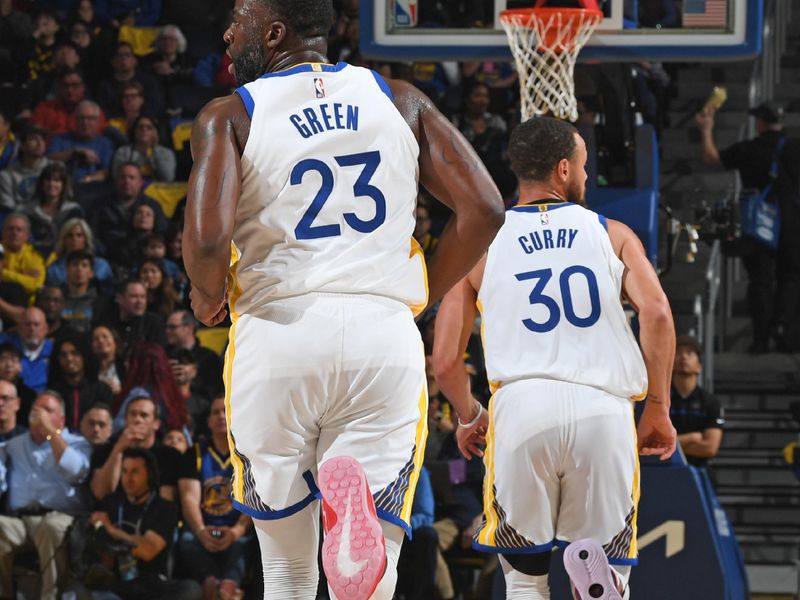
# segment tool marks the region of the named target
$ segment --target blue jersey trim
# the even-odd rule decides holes
[[[571,202],[561,201],[562,202],[557,201],[552,203],[547,203],[524,205],[519,205],[511,207],[509,210],[520,212],[533,212],[537,213],[542,212],[549,212],[561,208],[575,205]]]
[[[308,72],[338,72],[344,69],[349,64],[344,62],[340,62],[335,65],[324,63],[304,63],[284,70],[267,73],[261,76],[260,79],[265,79],[279,77],[284,77],[299,73]],[[316,70],[315,66],[320,68]]]
[[[311,471],[307,470],[302,476],[306,483],[308,487],[310,492],[315,498],[319,499],[323,498],[322,497],[321,493],[314,479],[314,477]]]
[[[412,537],[412,531],[409,525],[404,521],[395,515],[381,509],[376,509],[376,513],[379,518],[395,525],[399,527],[404,530],[409,539],[413,538]]]
[[[285,509],[274,511],[259,511],[243,504],[235,500],[232,501],[235,508],[241,512],[246,514],[255,519],[262,520],[276,520],[290,516],[298,512],[304,508],[309,504],[316,499],[315,494],[310,494],[299,502]]]
[[[638,558],[632,559],[620,559],[608,558],[608,562],[610,565],[625,566],[636,566],[640,563]]]
[[[385,80],[380,74],[375,71],[371,71],[372,74],[381,90],[390,100],[390,101],[394,102],[394,96],[392,91],[388,84]]]
[[[248,114],[251,120],[253,119],[254,107],[254,100],[252,96],[248,90],[243,86],[236,89],[236,93],[240,96],[244,104]]]
[[[604,228],[608,233],[608,224],[606,219],[603,215],[599,214],[598,215],[598,219],[600,223]]]
[[[541,545],[537,545],[519,548],[510,548],[484,545],[477,542],[478,541],[473,541],[472,546],[473,549],[484,553],[507,554],[539,554],[552,551],[556,544],[553,542]]]

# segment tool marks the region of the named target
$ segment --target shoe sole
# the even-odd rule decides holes
[[[618,591],[606,555],[599,543],[591,538],[571,543],[564,552],[564,565],[573,585],[581,600],[623,600]]]
[[[386,566],[386,556],[385,543],[380,522],[376,515],[373,501],[364,471],[358,461],[350,457],[335,457],[324,462],[319,469],[319,486],[323,501],[324,522],[330,520],[329,515],[335,514],[335,522],[330,526],[325,524],[326,531],[322,547],[322,564],[330,587],[339,600],[366,600],[373,594],[384,573]]]

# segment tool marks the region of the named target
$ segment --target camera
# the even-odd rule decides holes
[[[222,538],[223,537],[223,533],[221,530],[217,529],[211,529],[210,534],[213,538],[218,539]]]

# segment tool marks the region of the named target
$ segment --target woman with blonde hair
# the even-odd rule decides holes
[[[100,286],[113,284],[113,272],[108,262],[103,258],[96,256],[92,231],[86,221],[80,218],[70,218],[61,226],[54,250],[47,260],[47,285],[60,286],[66,282],[66,255],[73,251],[82,250],[95,254],[93,267],[94,277]]]

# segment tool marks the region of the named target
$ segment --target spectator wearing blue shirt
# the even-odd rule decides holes
[[[438,535],[433,526],[435,501],[429,471],[424,466],[421,470],[412,506],[411,519],[412,536],[403,545],[398,569],[402,575],[398,578],[407,600],[426,600],[435,597],[434,585],[437,561]]]
[[[26,428],[18,424],[17,419],[17,414],[20,408],[20,400],[15,386],[11,382],[0,380],[0,444],[26,432]]]
[[[0,339],[0,343],[7,342],[17,348],[22,353],[22,381],[29,387],[37,392],[41,392],[45,389],[48,379],[49,360],[52,353],[53,344],[51,340],[47,339],[48,331],[46,317],[43,311],[35,307],[30,307],[25,310],[17,332],[3,335]]]
[[[66,548],[62,546],[63,538],[75,515],[88,510],[88,501],[83,484],[89,472],[90,447],[83,437],[64,430],[64,402],[56,392],[48,391],[39,395],[34,403],[29,420],[32,429],[28,433],[15,437],[0,447],[0,493],[8,492],[8,515],[0,515],[0,597],[14,597],[12,586],[13,555],[30,541],[35,546],[41,567],[41,600],[57,599],[59,577],[65,572]]]
[[[49,159],[64,162],[72,176],[74,183],[81,183],[104,182],[108,177],[114,150],[113,143],[100,132],[100,124],[101,110],[98,104],[88,100],[83,100],[76,108],[76,120],[75,131],[55,136],[51,141],[48,151]]]

